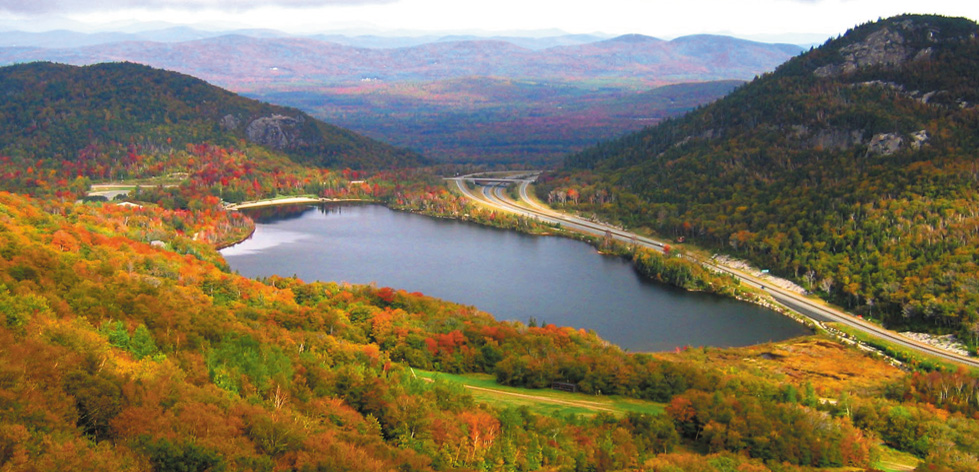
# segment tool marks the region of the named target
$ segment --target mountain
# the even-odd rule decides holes
[[[0,32],[0,47],[34,47],[47,48],[80,47],[128,41],[141,41],[174,42],[197,40],[209,37],[219,36],[226,33],[221,33],[204,31],[184,26],[175,26],[166,28],[154,29],[138,32],[115,32],[87,33],[65,30],[55,30],[43,32],[5,31]],[[258,31],[250,32],[254,36],[262,33]]]
[[[751,260],[861,314],[893,326],[956,332],[974,346],[979,340],[979,210],[979,168],[975,153],[979,146],[979,90],[974,79],[979,72],[979,27],[968,19],[907,15],[861,25],[740,88],[724,98],[687,115],[568,157],[565,171],[539,189],[542,198],[562,186],[578,187],[581,212],[595,212],[633,227],[644,227]]]
[[[179,42],[229,35],[238,35],[259,38],[303,38],[334,43],[357,48],[383,49],[413,47],[431,43],[487,40],[504,41],[528,49],[539,50],[551,47],[584,44],[607,39],[608,36],[580,34],[563,34],[558,32],[542,36],[538,34],[525,36],[513,35],[480,36],[474,35],[424,35],[410,36],[327,34],[297,35],[273,30],[257,29],[241,29],[226,31],[203,30],[185,26],[163,26],[136,31],[123,31],[87,33],[61,29],[39,32],[17,31],[0,31],[0,47],[38,47],[51,49],[80,47],[128,41]]]
[[[304,83],[315,81],[320,84],[355,83],[363,79],[375,79],[388,82],[448,79],[477,76],[548,80],[619,78],[639,79],[660,84],[693,81],[732,79],[748,79],[767,71],[802,51],[798,46],[759,43],[723,37],[707,36],[666,41],[640,36],[628,36],[602,41],[537,49],[522,47],[505,39],[448,40],[401,48],[375,49],[355,47],[307,38],[259,37],[233,34],[181,42],[128,41],[68,48],[12,47],[0,48],[0,63],[10,64],[20,62],[43,60],[81,65],[110,61],[132,61],[189,74],[225,87],[244,88],[263,83]],[[691,42],[701,44],[692,49]]]
[[[359,48],[369,48],[380,49],[412,47],[437,42],[473,41],[482,39],[507,42],[526,49],[539,50],[557,46],[584,44],[602,40],[607,38],[598,35],[570,34],[560,34],[548,36],[492,36],[484,37],[472,35],[429,36],[392,36],[358,35],[354,36],[335,34],[322,34],[309,36],[310,38]]]
[[[132,31],[121,31],[89,33],[67,30],[54,30],[42,32],[10,31],[0,31],[0,47],[34,47],[51,49],[64,48],[73,48],[114,43],[147,41],[164,43],[183,42],[233,34],[260,38],[287,37],[291,36],[274,30],[256,29],[245,29],[228,32],[202,30],[186,26],[177,26],[163,25],[159,27]]]
[[[126,146],[133,143],[181,148],[185,144],[208,142],[233,146],[243,140],[284,153],[299,163],[327,167],[382,168],[412,166],[424,161],[416,154],[368,139],[347,130],[323,123],[298,110],[271,105],[239,96],[192,77],[130,63],[112,63],[81,67],[46,63],[32,63],[0,68],[0,89],[4,95],[0,108],[0,154],[21,162],[32,162],[47,159],[74,161],[80,158],[80,150],[94,146],[101,153],[126,152]]]
[[[732,79],[748,79],[767,71],[802,51],[800,47],[795,45],[758,43],[724,36],[701,35],[681,37],[668,41],[641,35],[625,35],[616,38],[584,45],[550,48],[548,52],[566,58],[569,63],[575,63],[580,70],[607,70],[618,71],[622,76],[638,78],[643,77],[656,77],[668,82]]]
[[[423,44],[395,48],[357,47],[348,44],[381,44],[369,37],[357,42],[331,37],[335,42],[299,37],[261,37],[252,31],[180,42],[127,41],[70,48],[0,47],[0,64],[43,59],[78,65],[109,61],[131,61],[191,75],[248,96],[303,109],[316,117],[398,145],[407,146],[441,161],[556,165],[563,156],[605,139],[610,139],[718,98],[719,87],[705,84],[699,97],[676,104],[657,99],[645,102],[639,92],[666,85],[752,79],[802,51],[798,46],[765,44],[717,36],[688,37],[667,41],[636,34],[609,39],[576,36],[535,39],[450,37],[430,38]],[[618,107],[618,101],[636,99],[635,107]],[[175,30],[173,36],[200,32]]]

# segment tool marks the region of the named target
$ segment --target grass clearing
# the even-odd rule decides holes
[[[574,393],[545,389],[529,389],[503,386],[496,383],[493,376],[486,374],[453,374],[425,371],[414,369],[416,376],[428,379],[439,378],[466,386],[476,401],[501,408],[519,406],[526,406],[538,413],[550,416],[564,416],[571,414],[586,416],[593,416],[600,413],[610,413],[619,417],[631,412],[659,415],[664,412],[664,404],[616,396],[596,396],[580,393]]]
[[[811,335],[783,341],[733,348],[710,348],[688,349],[679,353],[661,353],[659,357],[713,366],[736,375],[753,376],[793,385],[801,391],[810,383],[815,389],[816,393],[823,397],[838,398],[843,392],[875,395],[890,383],[899,380],[906,374],[901,370],[878,358],[822,335]]]
[[[875,467],[885,472],[905,472],[912,471],[920,464],[920,459],[910,454],[893,449],[885,446],[881,446],[880,451],[880,457]]]

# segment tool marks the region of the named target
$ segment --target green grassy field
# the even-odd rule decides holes
[[[593,416],[600,413],[609,413],[619,416],[634,412],[658,415],[664,412],[664,404],[616,396],[596,396],[580,393],[572,393],[546,389],[528,389],[503,386],[496,383],[492,375],[484,374],[471,374],[459,375],[416,370],[415,374],[420,378],[433,379],[437,377],[447,381],[465,385],[476,401],[501,408],[517,406],[527,406],[540,414],[552,416],[565,416],[569,414],[575,414],[583,416]]]
[[[914,470],[920,462],[918,458],[910,454],[898,451],[885,446],[880,447],[880,457],[876,467],[885,472],[906,472]]]

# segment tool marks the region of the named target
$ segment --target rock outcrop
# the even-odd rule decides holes
[[[891,155],[906,147],[916,151],[928,143],[930,136],[926,130],[921,130],[905,135],[896,132],[875,134],[869,141],[865,139],[863,130],[851,130],[835,128],[821,129],[815,131],[804,125],[794,125],[789,128],[790,135],[802,145],[811,149],[828,150],[846,150],[862,145],[866,145],[868,155]]]
[[[302,143],[301,131],[304,120],[301,116],[297,118],[282,115],[274,114],[270,116],[258,118],[250,122],[244,131],[248,141],[279,150],[290,148]]]
[[[838,51],[839,59],[815,69],[814,74],[820,77],[833,77],[847,74],[866,67],[898,67],[908,63],[930,60],[934,56],[936,47],[940,47],[943,42],[969,40],[974,39],[974,33],[966,33],[935,21],[915,21],[909,20],[893,22],[869,34],[865,38],[842,47]]]
[[[868,145],[868,153],[871,154],[885,155],[885,156],[893,154],[900,150],[905,140],[898,133],[879,133],[872,137]]]
[[[825,65],[816,69],[813,74],[822,77],[836,76],[852,72],[859,68],[871,66],[898,66],[907,61],[912,55],[919,56],[918,51],[911,51],[906,47],[904,37],[898,32],[885,27],[871,34],[864,40],[842,48],[840,52],[843,58],[843,62]]]
[[[911,141],[910,145],[913,150],[919,150],[922,146],[926,144],[930,138],[929,133],[925,130],[920,130],[915,132],[910,135]]]

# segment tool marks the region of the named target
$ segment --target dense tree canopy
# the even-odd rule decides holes
[[[418,165],[424,160],[416,154],[365,138],[350,131],[323,123],[298,110],[271,105],[239,96],[192,77],[130,63],[109,63],[83,67],[46,63],[31,63],[0,68],[0,90],[4,90],[4,99],[0,104],[0,155],[28,164],[36,172],[45,172],[63,161],[77,164],[106,165],[104,160],[123,161],[133,149],[181,149],[187,144],[209,143],[224,146],[236,145],[243,139],[285,152],[294,161],[321,167],[372,169]],[[132,177],[124,172],[99,176],[106,179]],[[76,175],[63,175],[70,180]]]
[[[874,462],[875,438],[941,465],[974,464],[977,445],[968,439],[977,426],[965,415],[979,408],[969,391],[946,404],[932,396],[941,383],[977,388],[978,380],[966,373],[911,377],[894,385],[887,399],[858,396],[757,375],[756,368],[733,371],[681,356],[628,354],[583,330],[498,321],[474,309],[387,287],[353,286],[276,277],[255,281],[228,273],[219,255],[205,243],[186,236],[188,232],[234,230],[222,220],[235,214],[165,209],[154,205],[74,204],[4,194],[0,194],[0,357],[0,466],[16,469],[32,463],[44,468],[192,470],[346,469],[357,470],[484,468],[503,470],[534,470],[540,468],[611,470],[641,467],[689,467],[698,463],[767,469],[765,462],[786,471],[805,466],[866,466]],[[503,384],[546,388],[554,381],[574,382],[585,392],[625,395],[670,403],[664,415],[599,415],[593,418],[540,416],[525,408],[496,409],[478,405],[456,385],[413,379],[406,366],[454,372],[490,372]],[[685,440],[711,455],[668,454]],[[926,401],[952,408],[955,419],[929,405]],[[936,448],[936,441],[951,441],[952,448]],[[906,410],[916,420],[900,422]],[[817,395],[839,399],[821,403]]]
[[[530,222],[472,206],[421,171],[391,170],[377,173],[304,167],[270,150],[242,142],[167,142],[165,133],[146,141],[113,127],[105,140],[68,157],[44,147],[5,150],[3,187],[25,193],[0,192],[0,470],[399,470],[608,470],[802,471],[820,467],[876,468],[881,444],[918,457],[921,470],[977,470],[979,377],[968,371],[908,374],[820,336],[777,348],[795,352],[795,363],[779,363],[774,346],[732,351],[705,348],[673,353],[627,353],[583,329],[499,321],[476,309],[393,288],[303,281],[278,275],[255,281],[232,273],[214,247],[246,236],[252,223],[219,203],[294,194],[369,199],[433,214],[528,230]],[[547,389],[554,381],[575,383],[583,394],[618,395],[664,403],[663,414],[538,414],[533,408],[479,403],[460,385],[437,378],[429,382],[415,376],[412,368],[493,375],[501,385]],[[734,282],[641,250],[634,257],[642,273],[696,289],[739,290]],[[129,204],[76,200],[92,180],[111,176],[169,179],[129,193]],[[589,173],[562,194],[571,205],[639,205],[640,197],[592,180]],[[930,245],[946,248],[965,266],[972,254],[951,243],[947,228],[934,227]],[[776,245],[762,252],[747,226],[734,240],[743,250],[776,255]],[[693,237],[704,237],[699,222],[685,222],[678,229]],[[940,180],[948,176],[922,165],[918,173]],[[860,209],[849,221],[861,221],[877,207]],[[952,220],[957,209],[951,206],[935,216]],[[940,283],[956,283],[958,274],[941,274]],[[823,362],[804,374],[798,364]],[[121,159],[107,157],[106,148],[125,153]],[[861,284],[846,292],[864,298]],[[944,187],[936,186],[929,195],[940,198]],[[894,208],[895,217],[907,218],[905,209]]]
[[[974,79],[979,70],[979,28],[970,20],[908,15],[863,25],[734,91],[730,96],[685,116],[568,158],[567,168],[539,187],[541,197],[570,209],[599,214],[632,227],[641,227],[750,259],[865,316],[883,319],[887,324],[957,332],[975,347],[979,323],[979,268],[979,201],[976,151],[979,147],[979,92]],[[574,201],[566,197],[573,191],[579,195]]]

